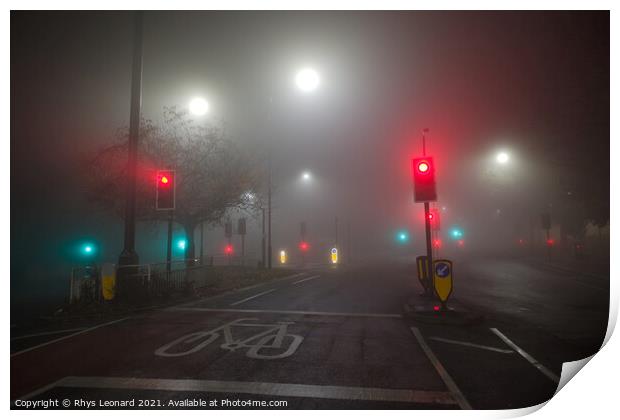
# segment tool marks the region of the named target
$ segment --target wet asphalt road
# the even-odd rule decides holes
[[[484,315],[480,322],[464,326],[429,323],[403,316],[402,308],[411,296],[417,296],[421,290],[410,265],[397,262],[354,267],[309,269],[303,274],[183,305],[139,314],[91,329],[11,340],[11,400],[21,399],[69,401],[69,409],[92,401],[97,409],[102,401],[129,401],[144,408],[171,408],[187,399],[226,408],[251,408],[225,405],[236,399],[262,402],[285,401],[288,408],[385,408],[496,409],[526,407],[546,401],[555,393],[563,362],[587,357],[600,347],[606,327],[609,297],[608,281],[522,260],[498,258],[455,263],[454,305]]]

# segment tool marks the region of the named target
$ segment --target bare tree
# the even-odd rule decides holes
[[[156,124],[149,120],[142,120],[140,135],[136,214],[138,220],[145,221],[167,220],[168,212],[155,210],[156,170],[161,169],[176,170],[176,206],[173,219],[183,227],[188,239],[186,258],[195,258],[194,230],[201,222],[211,226],[220,223],[227,210],[233,208],[253,208],[257,197],[261,197],[260,190],[262,171],[257,154],[246,150],[230,139],[222,129],[212,125],[199,125],[188,118],[187,113],[172,108],[164,108],[163,123]],[[126,130],[120,130],[118,142],[101,150],[89,161],[87,194],[92,201],[123,218],[124,212],[127,170],[127,139]]]

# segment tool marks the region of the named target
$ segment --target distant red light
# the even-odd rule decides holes
[[[433,306],[434,311],[438,311],[440,310],[440,306],[435,305],[434,308]]]
[[[440,239],[436,239],[434,240],[433,241],[433,247],[436,248],[441,248],[442,242]]]
[[[555,242],[554,239],[550,239],[552,238],[548,239],[547,240],[546,242],[548,246],[553,246]]]
[[[225,253],[229,255],[233,253],[233,249],[232,245],[227,245],[225,248]]]
[[[418,171],[423,174],[427,173],[430,169],[430,167],[428,163],[424,161],[422,161],[418,163]]]
[[[460,239],[462,240],[458,240],[457,243],[459,247],[463,247],[464,245],[464,240]]]
[[[169,180],[166,176],[162,176],[161,181],[162,184],[168,184]]]
[[[434,216],[433,213],[429,213],[428,215],[428,219],[431,220],[435,217]]]
[[[308,250],[309,246],[307,242],[302,242],[299,244],[299,248],[303,251],[304,251]]]

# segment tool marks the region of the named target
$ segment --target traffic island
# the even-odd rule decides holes
[[[403,313],[405,318],[415,320],[423,323],[451,325],[472,325],[481,323],[484,319],[483,315],[464,306],[456,300],[447,304],[442,308],[441,304],[437,299],[423,295],[417,295],[410,298],[403,306]]]

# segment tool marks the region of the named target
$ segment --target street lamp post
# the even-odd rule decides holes
[[[134,14],[134,50],[132,68],[130,117],[128,163],[128,179],[126,195],[125,221],[124,238],[124,247],[119,257],[119,266],[135,265],[138,264],[139,258],[135,248],[135,220],[136,198],[137,170],[137,157],[139,134],[142,81],[142,37],[143,13],[139,11]]]
[[[268,148],[268,178],[267,193],[268,197],[267,208],[267,268],[272,269],[272,147],[273,139],[270,137]],[[318,88],[320,81],[318,73],[314,70],[310,68],[304,68],[298,72],[295,78],[295,82],[297,86],[302,92],[307,93],[313,92]],[[273,97],[269,97],[270,111],[273,107]],[[269,119],[273,125],[271,114]]]

